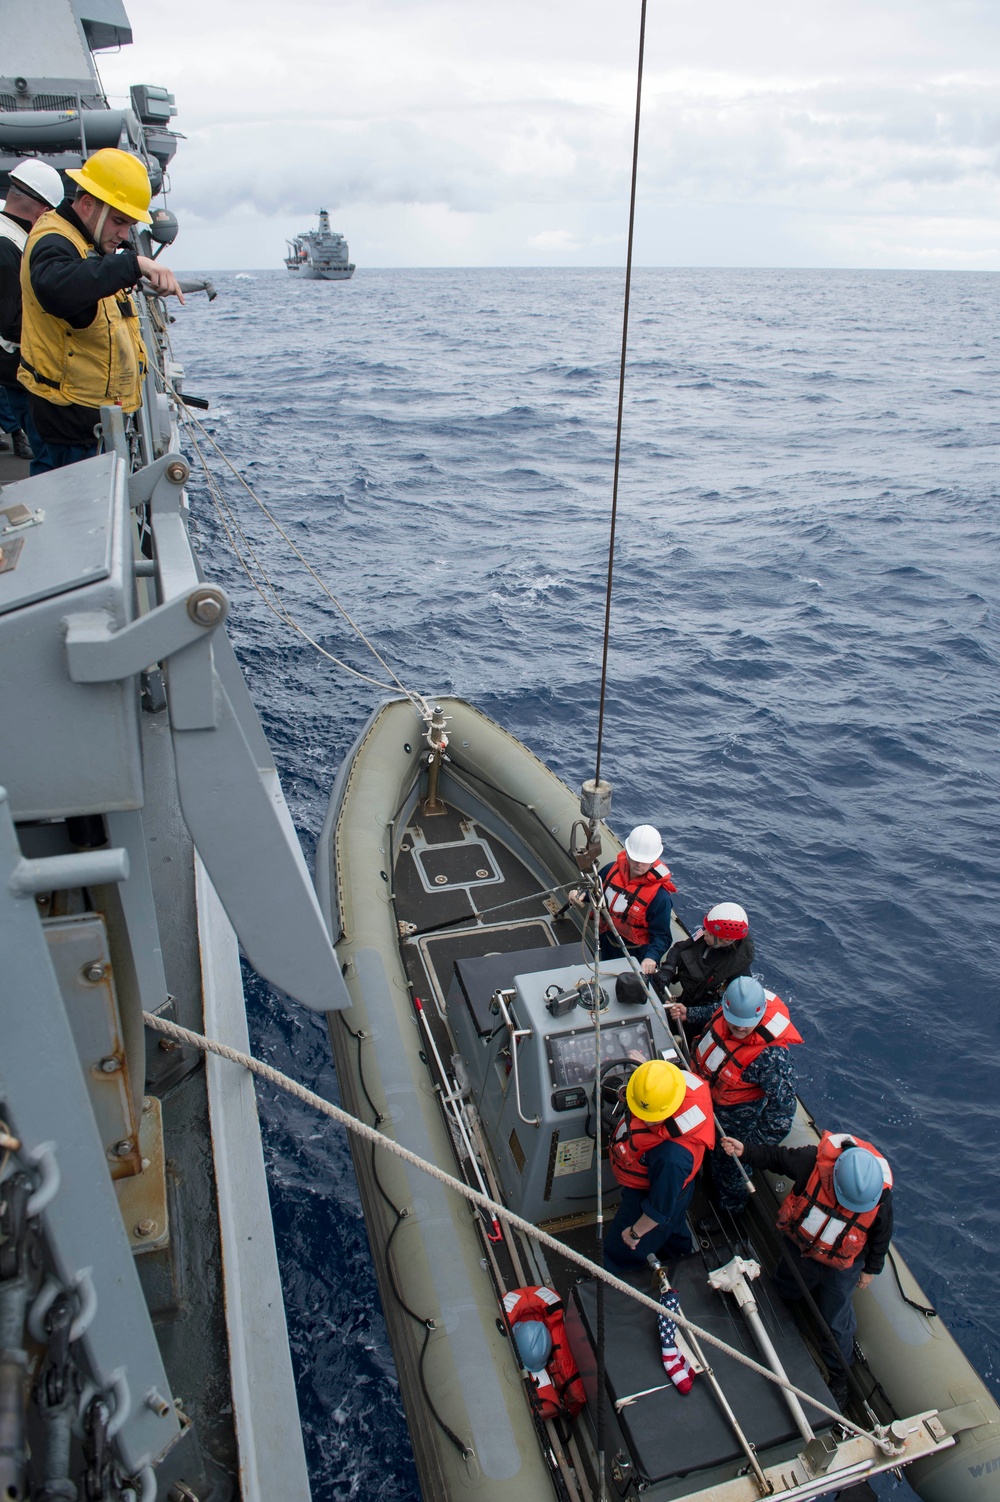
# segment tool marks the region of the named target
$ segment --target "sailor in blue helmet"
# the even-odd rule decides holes
[[[853,1306],[854,1289],[863,1289],[881,1272],[893,1232],[892,1170],[877,1148],[856,1135],[824,1132],[818,1145],[788,1148],[778,1145],[752,1145],[729,1135],[722,1138],[723,1150],[748,1164],[782,1175],[793,1185],[780,1207],[777,1222],[784,1246],[773,1276],[780,1295],[790,1302],[802,1298],[799,1277],[812,1295],[837,1346],[821,1331],[821,1344],[831,1375],[830,1390],[842,1406],[848,1391],[847,1369],[853,1364],[857,1322]]]
[[[742,976],[730,981],[709,1024],[691,1048],[691,1069],[709,1084],[719,1133],[753,1144],[779,1144],[789,1132],[797,1107],[790,1047],[803,1041],[790,1018],[785,1002],[751,976]],[[746,1181],[732,1157],[717,1144],[711,1158],[713,1180],[721,1208],[737,1214],[745,1208],[749,1195]]]

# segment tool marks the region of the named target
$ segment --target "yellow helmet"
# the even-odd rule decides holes
[[[626,1100],[632,1114],[645,1121],[659,1121],[673,1116],[685,1098],[686,1087],[682,1073],[675,1065],[660,1059],[654,1059],[640,1065],[632,1074],[626,1087]]]
[[[151,189],[147,171],[140,159],[130,153],[114,148],[107,148],[98,151],[88,158],[80,169],[67,170],[66,175],[95,198],[135,220],[147,224],[153,222],[148,211],[151,198]]]

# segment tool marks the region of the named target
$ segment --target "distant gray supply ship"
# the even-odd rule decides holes
[[[319,211],[318,230],[304,232],[288,242],[288,254],[284,260],[289,274],[300,279],[321,280],[346,280],[353,276],[355,264],[349,261],[349,250],[345,237],[338,232],[331,231],[328,211],[323,209]]]

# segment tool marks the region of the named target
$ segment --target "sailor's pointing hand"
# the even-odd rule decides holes
[[[740,1158],[743,1154],[744,1150],[744,1146],[743,1142],[733,1137],[727,1136],[723,1136],[720,1140],[720,1145],[725,1153],[729,1156]]]
[[[185,299],[175,275],[165,266],[161,266],[150,258],[141,255],[137,257],[137,265],[145,280],[152,284],[153,289],[158,296],[175,295],[182,305]]]

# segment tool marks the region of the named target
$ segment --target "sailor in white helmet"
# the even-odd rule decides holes
[[[621,957],[623,945],[638,959],[645,974],[653,975],[671,942],[671,893],[677,891],[670,870],[662,860],[663,843],[657,830],[651,825],[640,825],[632,830],[625,841],[625,849],[615,860],[602,868],[599,874],[603,885],[605,910],[600,918],[600,955],[605,960]],[[580,889],[569,892],[569,900],[581,908],[589,900]]]
[[[9,170],[7,196],[0,217],[0,428],[12,435],[14,452],[18,457],[29,459],[38,442],[30,416],[28,395],[17,379],[21,331],[22,309],[20,274],[23,250],[32,227],[42,215],[62,202],[66,192],[60,175],[51,165],[34,159],[25,159]]]

